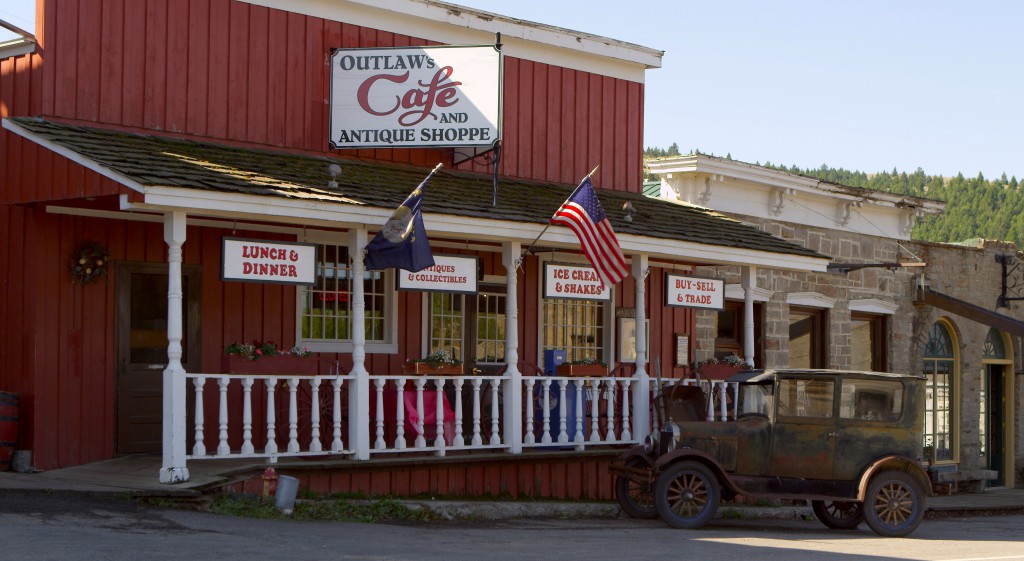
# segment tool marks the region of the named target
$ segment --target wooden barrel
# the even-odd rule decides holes
[[[10,469],[11,461],[18,433],[18,412],[19,408],[18,399],[18,394],[7,392],[0,392],[0,471],[6,471]]]

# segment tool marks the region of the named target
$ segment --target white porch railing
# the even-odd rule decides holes
[[[502,396],[513,378],[506,376],[445,376],[371,375],[367,399],[369,415],[361,419],[349,405],[353,376],[289,376],[189,373],[188,432],[190,436],[188,460],[252,457],[319,456],[348,456],[357,453],[348,444],[353,430],[369,433],[369,456],[422,451],[443,457],[449,451],[484,450],[498,451],[522,448],[573,451],[638,443],[650,431],[659,429],[656,415],[651,415],[652,425],[635,428],[632,396],[640,384],[636,378],[592,377],[521,376],[522,395],[517,412],[505,411]],[[735,389],[723,382],[702,382],[713,398],[707,402],[707,420],[731,420]],[[504,433],[503,416],[511,414],[522,420],[521,441],[515,448]],[[695,385],[697,380],[663,380],[667,384]],[[652,379],[652,396],[659,390]]]

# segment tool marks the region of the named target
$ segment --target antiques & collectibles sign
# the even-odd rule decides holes
[[[443,46],[360,49],[338,49],[333,52],[331,62],[330,144],[332,148],[489,146],[500,138],[501,76],[501,53],[493,46]]]
[[[477,293],[477,281],[478,259],[473,257],[458,257],[434,255],[435,265],[417,272],[411,272],[399,269],[397,272],[399,289],[438,292],[447,292],[471,294]]]

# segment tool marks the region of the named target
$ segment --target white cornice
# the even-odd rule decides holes
[[[645,69],[661,67],[662,51],[582,32],[522,20],[434,0],[241,0],[251,4],[358,25],[449,44],[494,44],[496,33],[501,33],[503,51],[506,55],[643,83]]]
[[[745,296],[743,288],[740,284],[727,284],[725,287],[725,298],[731,300],[745,300]],[[765,302],[771,299],[772,291],[764,288],[755,287],[752,290],[753,296],[753,300],[757,302]]]
[[[26,54],[35,52],[37,44],[34,39],[26,38],[18,38],[0,43],[0,59],[19,56]]]
[[[850,312],[861,312],[885,315],[893,315],[899,309],[898,303],[885,301],[874,298],[850,300],[849,305]]]
[[[722,176],[736,180],[749,182],[768,188],[785,190],[787,195],[803,193],[848,201],[859,201],[887,207],[913,208],[920,213],[939,214],[945,209],[945,203],[938,201],[834,184],[807,177],[743,162],[696,154],[648,161],[647,165],[651,172],[672,179],[677,179],[683,175],[692,174],[696,176]]]
[[[804,292],[800,293],[792,293],[787,295],[787,303],[791,305],[803,306],[819,308],[833,308],[837,300],[814,292]]]

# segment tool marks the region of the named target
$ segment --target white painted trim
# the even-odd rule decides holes
[[[33,40],[22,38],[18,38],[4,43],[0,43],[0,59],[15,57],[36,52],[37,43]]]
[[[800,293],[794,293],[787,295],[787,303],[791,305],[803,306],[819,308],[825,308],[829,309],[833,308],[837,300],[814,292],[804,292]]]
[[[98,162],[62,145],[53,142],[46,138],[24,128],[4,117],[1,125],[6,129],[38,144],[87,168],[126,186],[131,189],[141,193],[145,192],[145,188],[139,183],[129,177],[102,165]]]
[[[675,174],[700,174],[700,176],[721,176],[754,183],[764,186],[788,190],[787,194],[792,195],[800,192],[849,201],[860,201],[887,207],[901,207],[908,201],[920,212],[927,214],[939,214],[945,209],[944,202],[871,190],[838,185],[799,175],[743,162],[728,160],[697,154],[651,161],[646,163],[652,172],[677,181],[683,178]]]
[[[158,211],[170,208],[186,208],[192,213],[214,212],[218,216],[236,216],[251,219],[265,219],[269,214],[276,222],[329,225],[336,227],[367,227],[373,231],[384,223],[393,211],[388,209],[324,202],[166,187],[148,187],[144,204],[131,205],[133,209]],[[828,259],[744,249],[625,234],[618,236],[623,251],[629,253],[646,253],[651,256],[672,259],[683,259],[699,264],[762,266],[782,270],[821,272],[827,271]],[[425,227],[431,234],[468,236],[474,239],[500,241],[533,241],[545,227],[541,224],[427,213],[423,215]],[[568,228],[552,228],[545,233],[542,245],[578,249],[578,239]]]
[[[725,298],[728,300],[738,300],[743,301],[745,298],[743,287],[739,284],[727,284],[725,287]],[[752,292],[754,301],[759,302],[764,302],[769,301],[773,293],[771,290],[759,287],[753,287]]]
[[[849,300],[849,308],[851,312],[858,312],[871,313],[885,315],[894,315],[899,308],[899,304],[874,298]]]
[[[663,51],[591,34],[518,19],[434,0],[241,0],[248,3],[396,33],[452,45],[471,45],[494,44],[496,33],[501,33],[502,50],[505,55],[642,83],[645,69],[661,67]]]

